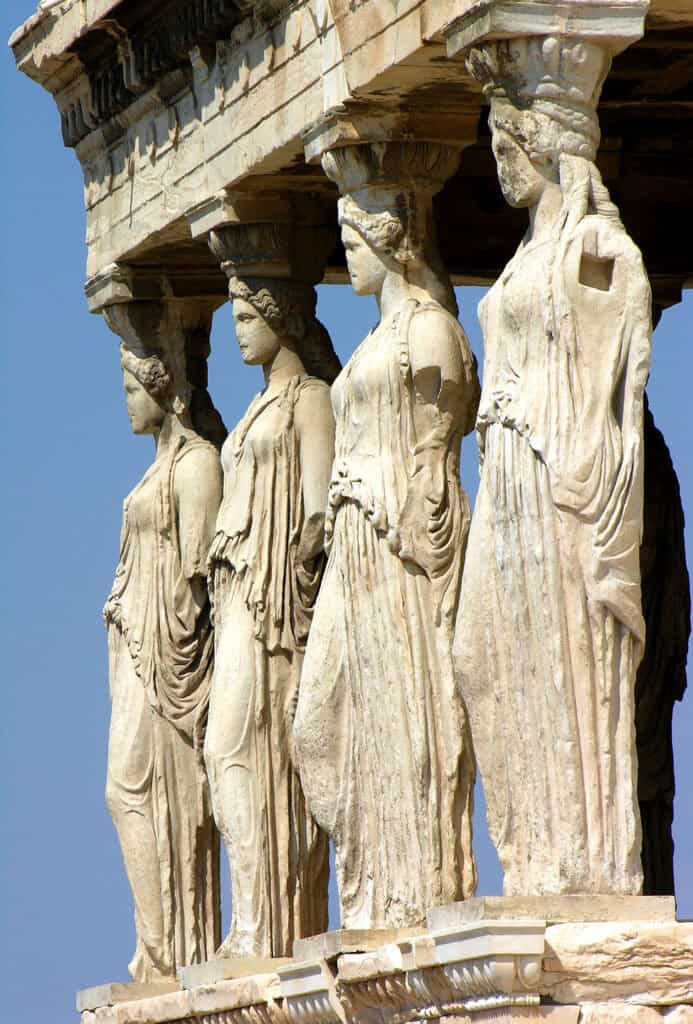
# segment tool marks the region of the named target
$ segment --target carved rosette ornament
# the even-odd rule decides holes
[[[482,469],[460,602],[455,649],[460,686],[470,712],[475,748],[484,783],[490,832],[505,873],[504,894],[639,893],[642,885],[634,723],[634,682],[644,643],[639,557],[643,495],[643,399],[650,358],[650,288],[639,250],[628,236],[594,162],[600,136],[596,106],[614,47],[600,40],[550,34],[483,41],[468,51],[467,65],[489,99],[493,145],[502,191],[509,204],[530,210],[530,226],[518,250],[480,306],[485,348],[484,384],[477,423]]]
[[[205,748],[216,822],[228,849],[233,896],[231,929],[217,955],[290,957],[294,940],[327,930],[328,841],[310,816],[294,765],[291,734],[301,668],[316,597],[324,572],[324,520],[333,450],[334,431],[329,387],[341,368],[326,330],[317,319],[314,282],[321,278],[334,233],[321,227],[299,227],[292,221],[265,220],[224,226],[212,231],[210,243],[227,274],[241,356],[246,363],[262,367],[265,384],[223,446],[224,493],[209,559],[209,578],[214,607],[216,659]]]
[[[213,665],[213,639],[206,579],[207,556],[221,495],[219,447],[226,432],[206,390],[206,362],[213,301],[174,299],[165,277],[147,285],[148,293],[169,292],[168,297],[133,299],[132,278],[118,267],[87,288],[94,305],[121,340],[121,360],[129,419],[134,433],[153,435],[156,445],[155,460],[124,502],[119,563],[103,613],[108,631],[110,688],[112,705],[106,797],[118,834],[134,901],[137,947],[129,970],[136,981],[147,982],[175,976],[179,968],[211,958],[220,938],[219,846],[203,764],[203,745]]]
[[[457,166],[458,151],[439,144],[386,142],[334,148],[323,156],[323,167],[343,192],[338,211],[352,284],[358,294],[376,296],[382,317],[378,325],[361,344],[332,387],[337,436],[326,527],[330,555],[307,646],[294,733],[302,781],[313,815],[334,839],[343,928],[419,925],[430,907],[473,894],[477,876],[471,846],[471,809],[475,770],[465,710],[452,678],[451,644],[469,519],[469,505],[458,480],[461,438],[473,428],[479,392],[475,361],[457,318],[453,291],[436,249],[431,198]]]

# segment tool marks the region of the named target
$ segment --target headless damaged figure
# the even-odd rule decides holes
[[[216,641],[216,661],[205,750],[216,821],[226,843],[231,871],[233,910],[231,930],[218,956],[291,956],[294,939],[327,929],[328,839],[310,818],[292,759],[291,734],[300,672],[314,604],[324,567],[324,518],[335,434],[328,387],[340,368],[328,335],[314,315],[316,297],[312,285],[295,281],[233,277],[229,283],[238,340],[244,362],[262,367],[266,383],[222,448],[224,494],[210,559]]]
[[[110,326],[124,338],[121,350],[128,413],[134,433],[153,435],[157,444],[155,460],[125,501],[119,565],[104,612],[108,631],[112,709],[108,756],[107,802],[118,833],[135,904],[137,949],[129,970],[136,981],[147,982],[174,975],[179,967],[212,957],[220,935],[219,848],[202,761],[202,748],[212,671],[213,643],[206,579],[206,562],[221,494],[221,470],[218,450],[204,435],[219,442],[224,428],[206,393],[196,395],[185,364],[199,365],[198,332],[186,332],[165,303],[135,302],[113,308],[106,314]]]
[[[461,439],[473,428],[479,393],[475,361],[456,316],[454,295],[436,252],[431,198],[457,166],[458,153],[437,145],[388,143],[334,150],[323,158],[324,169],[341,187],[339,215],[352,285],[359,295],[376,295],[382,319],[357,349],[333,386],[336,444],[328,513],[329,560],[306,652],[294,733],[302,779],[313,814],[334,839],[343,928],[420,925],[428,908],[464,898],[474,893],[476,876],[471,844],[471,814],[475,769],[464,706],[453,683],[451,646],[470,511],[458,477]]]
[[[642,886],[634,718],[634,685],[644,641],[639,559],[643,498],[643,398],[650,357],[650,288],[639,251],[628,236],[594,163],[599,140],[596,106],[610,56],[595,43],[556,36],[487,43],[472,51],[467,62],[491,103],[490,121],[501,189],[510,205],[529,208],[530,226],[517,252],[479,307],[485,346],[484,384],[477,425],[483,465],[471,531],[456,636],[456,658],[485,789],[490,833],[503,867],[505,895],[588,893],[638,894]]]

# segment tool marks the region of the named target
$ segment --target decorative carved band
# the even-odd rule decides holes
[[[127,107],[141,94],[158,82],[166,72],[189,66],[191,51],[201,47],[209,47],[228,37],[232,29],[251,13],[257,18],[260,8],[276,11],[283,4],[276,2],[256,4],[251,0],[172,0],[142,21],[137,19],[136,4],[131,4],[118,14],[120,21],[97,22],[90,33],[76,46],[88,77],[89,92],[62,112],[62,132],[65,145],[73,148],[92,130],[104,124]]]

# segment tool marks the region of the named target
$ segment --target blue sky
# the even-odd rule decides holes
[[[103,798],[109,709],[105,635],[100,613],[116,565],[122,501],[152,459],[152,440],[131,436],[122,394],[117,340],[100,318],[88,314],[83,294],[85,258],[81,171],[74,154],[62,148],[58,113],[50,96],[15,70],[9,51],[0,65],[0,104],[4,150],[0,170],[5,206],[0,281],[4,342],[0,353],[2,389],[0,447],[5,498],[0,505],[0,536],[3,540],[0,621],[2,628],[4,712],[0,720],[0,904],[3,914],[0,944],[5,1018],[29,1024],[75,1022],[74,990],[109,980],[124,980],[133,945],[132,907],[115,834]],[[669,442],[689,517],[688,548],[693,551],[693,452],[688,401],[693,370],[693,294],[666,314],[654,338],[650,399],[657,423]],[[693,698],[676,709],[674,729],[678,782],[676,834],[679,915],[693,919]],[[228,425],[233,426],[261,384],[260,370],[243,366],[237,351],[228,306],[215,316],[210,377],[212,394]],[[347,287],[324,286],[319,289],[319,311],[344,361],[377,318],[373,300],[357,298]],[[500,874],[479,806],[475,842],[483,893],[500,893]],[[481,342],[475,309],[481,289],[458,290],[462,320],[481,362]],[[29,3],[5,0],[0,16],[3,38],[33,12]],[[475,444],[467,441],[463,450],[463,484],[474,495],[477,477]]]

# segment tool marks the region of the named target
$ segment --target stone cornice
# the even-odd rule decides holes
[[[671,1007],[693,1005],[693,924],[675,922],[669,908],[649,897],[637,903],[607,906],[608,898],[596,897],[595,912],[648,914],[648,899],[657,920],[642,919],[553,923],[519,918],[464,920],[476,909],[459,904],[445,910],[441,916],[459,923],[413,935],[379,945],[360,932],[370,952],[338,952],[349,947],[345,931],[306,941],[323,949],[323,957],[285,961],[248,963],[248,976],[226,981],[202,981],[207,965],[184,969],[181,989],[143,999],[142,986],[135,986],[128,1002],[126,992],[114,993],[108,1007],[100,990],[89,990],[77,998],[83,1024],[194,1024],[381,1024],[385,1019],[397,1024],[454,1018],[472,1022],[510,1020],[513,1013],[527,1013],[528,1020],[549,1020],[556,1007],[564,1008],[558,1021],[577,1023],[583,1001],[604,1005],[605,1015],[594,1020],[621,1021],[617,1008]],[[244,961],[229,961],[239,975]],[[562,910],[560,897],[548,905]],[[478,910],[495,912],[493,906],[479,906]],[[224,961],[207,966],[222,969]]]
[[[60,110],[64,145],[72,147],[125,110],[170,71],[181,69],[189,70],[196,53],[213,52],[218,43],[228,43],[251,34],[255,27],[274,21],[289,0],[165,0],[147,5],[148,11],[142,18],[140,0],[100,0],[86,22],[81,5],[67,1],[52,8],[39,11],[14,33],[10,42],[20,69],[57,96]],[[71,95],[60,96],[67,89]]]
[[[649,4],[648,0],[589,0],[575,4],[574,0],[480,0],[467,11],[451,23],[446,30],[447,51],[450,58],[464,50],[485,40],[525,36],[558,34],[590,39],[602,43],[613,57],[643,36]]]
[[[122,264],[112,264],[88,280],[84,287],[90,312],[99,313],[109,306],[140,300],[195,300],[215,309],[227,300],[227,292],[224,277],[215,267],[195,264],[175,267],[161,265],[133,266]]]
[[[337,192],[319,171],[320,152],[334,147],[395,138],[446,143],[464,150],[459,178],[441,196],[441,245],[456,281],[492,281],[521,233],[521,224],[499,200],[483,122],[480,87],[467,75],[462,57],[446,58],[446,38],[475,5],[463,0],[261,0],[232,27],[213,43],[200,37],[176,66],[153,77],[137,56],[140,27],[125,23],[131,1],[90,0],[85,6],[66,0],[28,22],[12,40],[19,66],[53,93],[83,170],[89,276],[116,262],[157,261],[158,251],[169,246],[190,255],[191,234],[209,227],[205,206],[212,220],[225,211],[216,198],[229,190],[323,193],[334,205]],[[667,225],[671,243],[664,248],[656,242],[656,223],[680,224],[673,203],[688,207],[686,155],[666,143],[673,130],[683,134],[693,114],[687,61],[693,45],[693,0],[652,0],[646,22],[658,28],[615,60],[599,109],[609,181],[653,274],[683,281],[691,278],[690,259],[682,238]],[[108,117],[108,69],[98,54],[102,45],[130,84],[127,105]],[[137,0],[141,19],[154,23],[144,11],[171,11],[173,0]],[[512,15],[532,2],[546,14],[562,5],[515,0],[505,6]],[[597,9],[596,0],[563,1],[569,14]],[[642,11],[642,0],[614,0],[613,10]],[[345,280],[343,257],[338,255],[329,280]],[[663,59],[675,65],[670,76],[659,74]],[[104,73],[103,96],[91,83]],[[646,188],[644,205],[636,194]],[[657,204],[657,219],[648,211]],[[195,40],[184,33],[186,46]]]

